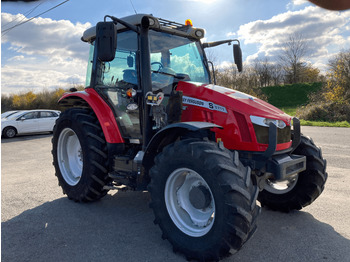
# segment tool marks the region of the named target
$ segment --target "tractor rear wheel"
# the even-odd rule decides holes
[[[321,149],[315,145],[312,139],[301,135],[301,141],[298,147],[295,149],[294,154],[306,156],[306,170],[297,174],[289,180],[281,181],[268,180],[263,191],[260,192],[258,199],[261,202],[262,206],[266,206],[274,210],[285,212],[289,212],[291,210],[299,210],[306,206],[311,204],[323,191],[327,179],[326,166],[326,160],[323,159]]]
[[[92,111],[81,109],[73,108],[67,110],[61,114],[54,127],[52,143],[53,143],[53,162],[58,180],[59,184],[63,188],[63,193],[67,195],[71,200],[87,202],[99,199],[105,195],[108,191],[103,188],[109,181],[107,169],[107,148],[105,139],[101,128],[96,116]]]
[[[213,260],[218,260],[228,254],[231,248],[237,252],[256,230],[256,219],[259,213],[260,207],[256,206],[256,200],[258,193],[258,187],[252,184],[250,168],[243,166],[238,157],[238,152],[231,152],[219,146],[215,143],[201,140],[186,139],[166,146],[156,158],[154,167],[150,170],[151,181],[148,188],[151,195],[151,202],[150,206],[153,210],[155,215],[155,223],[159,225],[163,233],[163,239],[168,239],[171,243],[175,252],[179,251],[185,255],[187,259],[194,259],[202,261]]]

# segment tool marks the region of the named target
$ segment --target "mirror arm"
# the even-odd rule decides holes
[[[104,17],[104,20],[105,22],[107,17],[113,20],[113,22],[116,22],[121,24],[128,28],[137,33],[139,33],[139,30],[137,26],[130,24],[120,19],[113,16],[107,15]]]
[[[208,61],[208,64],[210,64],[212,68],[213,75],[214,85],[216,85],[216,77],[214,67],[214,65],[212,61]]]
[[[238,45],[240,45],[240,43],[238,39],[229,39],[231,40],[226,40],[211,42],[203,43],[202,46],[204,48],[213,47],[224,44],[228,43],[229,45],[234,41],[238,42]]]

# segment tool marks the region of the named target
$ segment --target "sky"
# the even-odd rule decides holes
[[[187,19],[191,19],[195,27],[203,28],[207,31],[204,41],[212,41],[230,39],[240,39],[244,63],[248,65],[258,58],[262,59],[266,57],[272,61],[277,57],[283,45],[291,35],[296,34],[302,35],[310,48],[309,56],[306,61],[312,64],[323,72],[327,71],[327,62],[340,51],[348,50],[350,46],[350,11],[331,11],[322,9],[304,0],[161,0],[105,0],[101,1],[93,0],[71,0],[44,14],[38,15],[65,1],[63,0],[43,0],[34,2],[11,1],[1,1],[1,92],[5,94],[66,88],[85,84],[89,45],[80,40],[84,31],[103,19],[106,14],[121,18],[136,13],[154,14],[154,16],[182,23]],[[216,65],[223,67],[233,62],[232,47],[226,45],[213,48],[211,55]],[[16,26],[30,18],[34,18],[22,25]]]

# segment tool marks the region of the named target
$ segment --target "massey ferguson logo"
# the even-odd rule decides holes
[[[209,101],[206,101],[198,99],[185,96],[183,96],[183,104],[185,104],[197,106],[209,109],[210,110],[217,111],[225,113],[227,113],[227,111],[225,107],[221,106]]]

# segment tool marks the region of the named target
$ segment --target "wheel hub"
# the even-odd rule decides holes
[[[211,203],[212,199],[211,198],[211,194],[209,190],[204,186],[202,185],[200,185],[196,187],[192,187],[192,188],[189,193],[189,198],[191,205],[197,209],[204,209],[208,208]]]
[[[279,181],[274,180],[270,179],[267,179],[266,184],[264,188],[267,191],[274,194],[285,194],[293,190],[297,183],[298,179],[298,174],[294,174],[296,175],[292,176],[285,180]]]
[[[198,173],[193,170],[185,168],[180,168],[171,173],[167,180],[165,188],[165,201],[168,212],[175,225],[183,232],[192,237],[200,237],[208,233],[214,224],[215,214],[215,202],[211,191],[207,183]]]
[[[59,135],[57,152],[59,168],[63,178],[70,186],[75,186],[80,181],[82,173],[83,165],[83,152],[81,147],[80,142],[76,134],[73,130],[69,128],[64,128]]]

